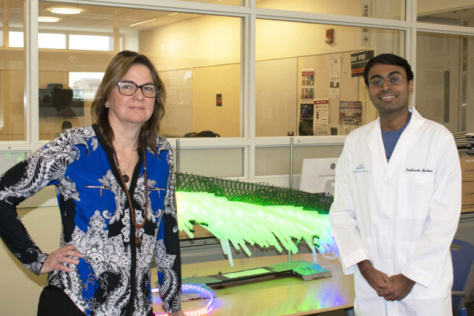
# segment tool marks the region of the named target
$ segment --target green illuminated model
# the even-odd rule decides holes
[[[197,224],[202,226],[219,239],[224,253],[228,256],[231,265],[233,265],[232,254],[230,250],[230,242],[236,250],[243,250],[247,255],[251,254],[246,244],[257,245],[265,248],[272,246],[281,252],[283,248],[294,254],[298,251],[296,244],[304,240],[311,248],[316,259],[315,247],[322,255],[332,256],[337,255],[337,249],[331,234],[328,216],[329,209],[333,198],[324,194],[306,192],[262,184],[249,183],[245,182],[180,173],[176,173],[176,182],[178,217],[179,228],[193,238],[193,226]]]

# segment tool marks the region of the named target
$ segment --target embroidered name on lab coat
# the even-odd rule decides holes
[[[431,173],[434,171],[430,169],[424,169],[416,168],[418,169],[412,168],[406,168],[406,172],[410,172],[423,173]]]

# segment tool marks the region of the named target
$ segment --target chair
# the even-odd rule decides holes
[[[467,311],[464,302],[465,293],[464,290],[472,265],[474,262],[474,246],[468,242],[456,239],[454,239],[451,246],[451,251],[454,274],[454,278],[452,290],[452,298],[453,312],[454,316],[467,316]]]

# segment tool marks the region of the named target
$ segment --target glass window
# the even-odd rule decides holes
[[[377,0],[379,1],[361,0],[350,1],[344,0],[321,0],[317,1],[313,0],[263,0],[261,1],[257,1],[257,8],[263,8],[284,10],[295,11],[317,13],[341,15],[365,17],[369,17],[389,19],[400,20],[405,20],[405,1],[401,0]]]
[[[417,0],[417,21],[422,22],[440,24],[462,26],[468,26],[472,27],[474,24],[474,10],[472,1],[467,0],[459,1],[431,0]]]
[[[210,131],[222,137],[242,137],[240,85],[241,77],[241,18],[159,11],[85,5],[75,5],[81,12],[75,15],[52,14],[51,8],[55,6],[68,6],[55,3],[39,1],[39,16],[54,15],[61,18],[55,23],[39,23],[39,33],[50,33],[67,34],[69,49],[61,50],[39,49],[40,129],[40,139],[49,139],[61,131],[63,124],[75,126],[87,125],[91,123],[90,106],[101,75],[90,75],[103,73],[108,63],[118,51],[124,49],[136,51],[146,55],[153,61],[165,83],[167,93],[166,112],[161,131],[167,137],[181,137],[198,134],[203,131]],[[68,112],[56,111],[46,102],[49,96],[48,89],[59,84],[64,88],[73,89],[78,99],[74,105],[76,109]]]
[[[66,34],[50,33],[39,33],[38,36],[38,44],[39,48],[60,49],[66,49],[67,47],[67,39]]]
[[[24,48],[24,34],[23,32],[15,31],[11,31],[13,32],[9,32],[9,47]]]
[[[271,148],[267,147],[261,147],[256,149],[256,176],[272,176],[289,174],[291,167],[289,161],[290,161],[291,149],[290,140],[288,140],[288,146]],[[342,146],[298,146],[295,144],[293,148],[293,174],[296,175],[301,173],[303,159],[314,158],[339,158],[342,151]]]
[[[220,149],[216,149],[183,149],[175,153],[175,164],[176,170],[182,173],[191,173],[211,177],[243,177],[243,148],[230,148]]]
[[[472,83],[474,44],[474,38],[455,35],[420,32],[417,35],[417,71],[415,79],[416,106],[423,116],[443,124],[452,132],[469,131],[474,130],[474,112],[471,105],[474,99],[474,91]]]
[[[69,35],[69,49],[82,50],[113,51],[113,38],[109,36],[84,35],[83,35]]]
[[[178,1],[194,2],[201,3],[216,4],[223,5],[242,6],[243,4],[243,0],[180,0]]]
[[[0,175],[4,174],[7,170],[25,159],[29,153],[30,152],[24,151],[14,151],[8,150],[10,151],[0,151]]]
[[[341,26],[262,20],[257,20],[256,55],[256,137],[273,136],[285,136],[289,135],[302,136],[346,135],[352,130],[375,119],[377,114],[369,99],[362,75],[363,67],[371,56],[385,52],[390,52],[403,55],[404,32],[399,31]],[[331,43],[326,42],[326,36],[331,33]]]
[[[24,6],[25,4],[23,0],[16,0],[4,1],[0,0],[0,28],[2,36],[2,45],[0,48],[0,140],[9,141],[26,140],[25,125],[24,101],[25,89],[25,68],[24,31]]]
[[[288,147],[266,147],[256,148],[255,155],[255,175],[257,176],[280,175],[289,174],[291,169],[290,163],[290,156],[291,152],[290,147],[290,141],[288,138]]]
[[[84,89],[84,100],[94,101],[95,94],[100,82],[103,78],[104,72],[69,72],[69,86],[74,89]]]

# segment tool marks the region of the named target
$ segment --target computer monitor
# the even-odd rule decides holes
[[[39,113],[40,117],[63,117],[61,118],[79,117],[84,116],[84,89],[65,89],[56,87],[54,88],[39,89]]]
[[[335,176],[335,170],[338,158],[315,158],[311,159],[303,159],[302,169],[301,173],[300,184],[300,190],[307,192],[314,193],[325,193],[329,195],[334,195]]]

